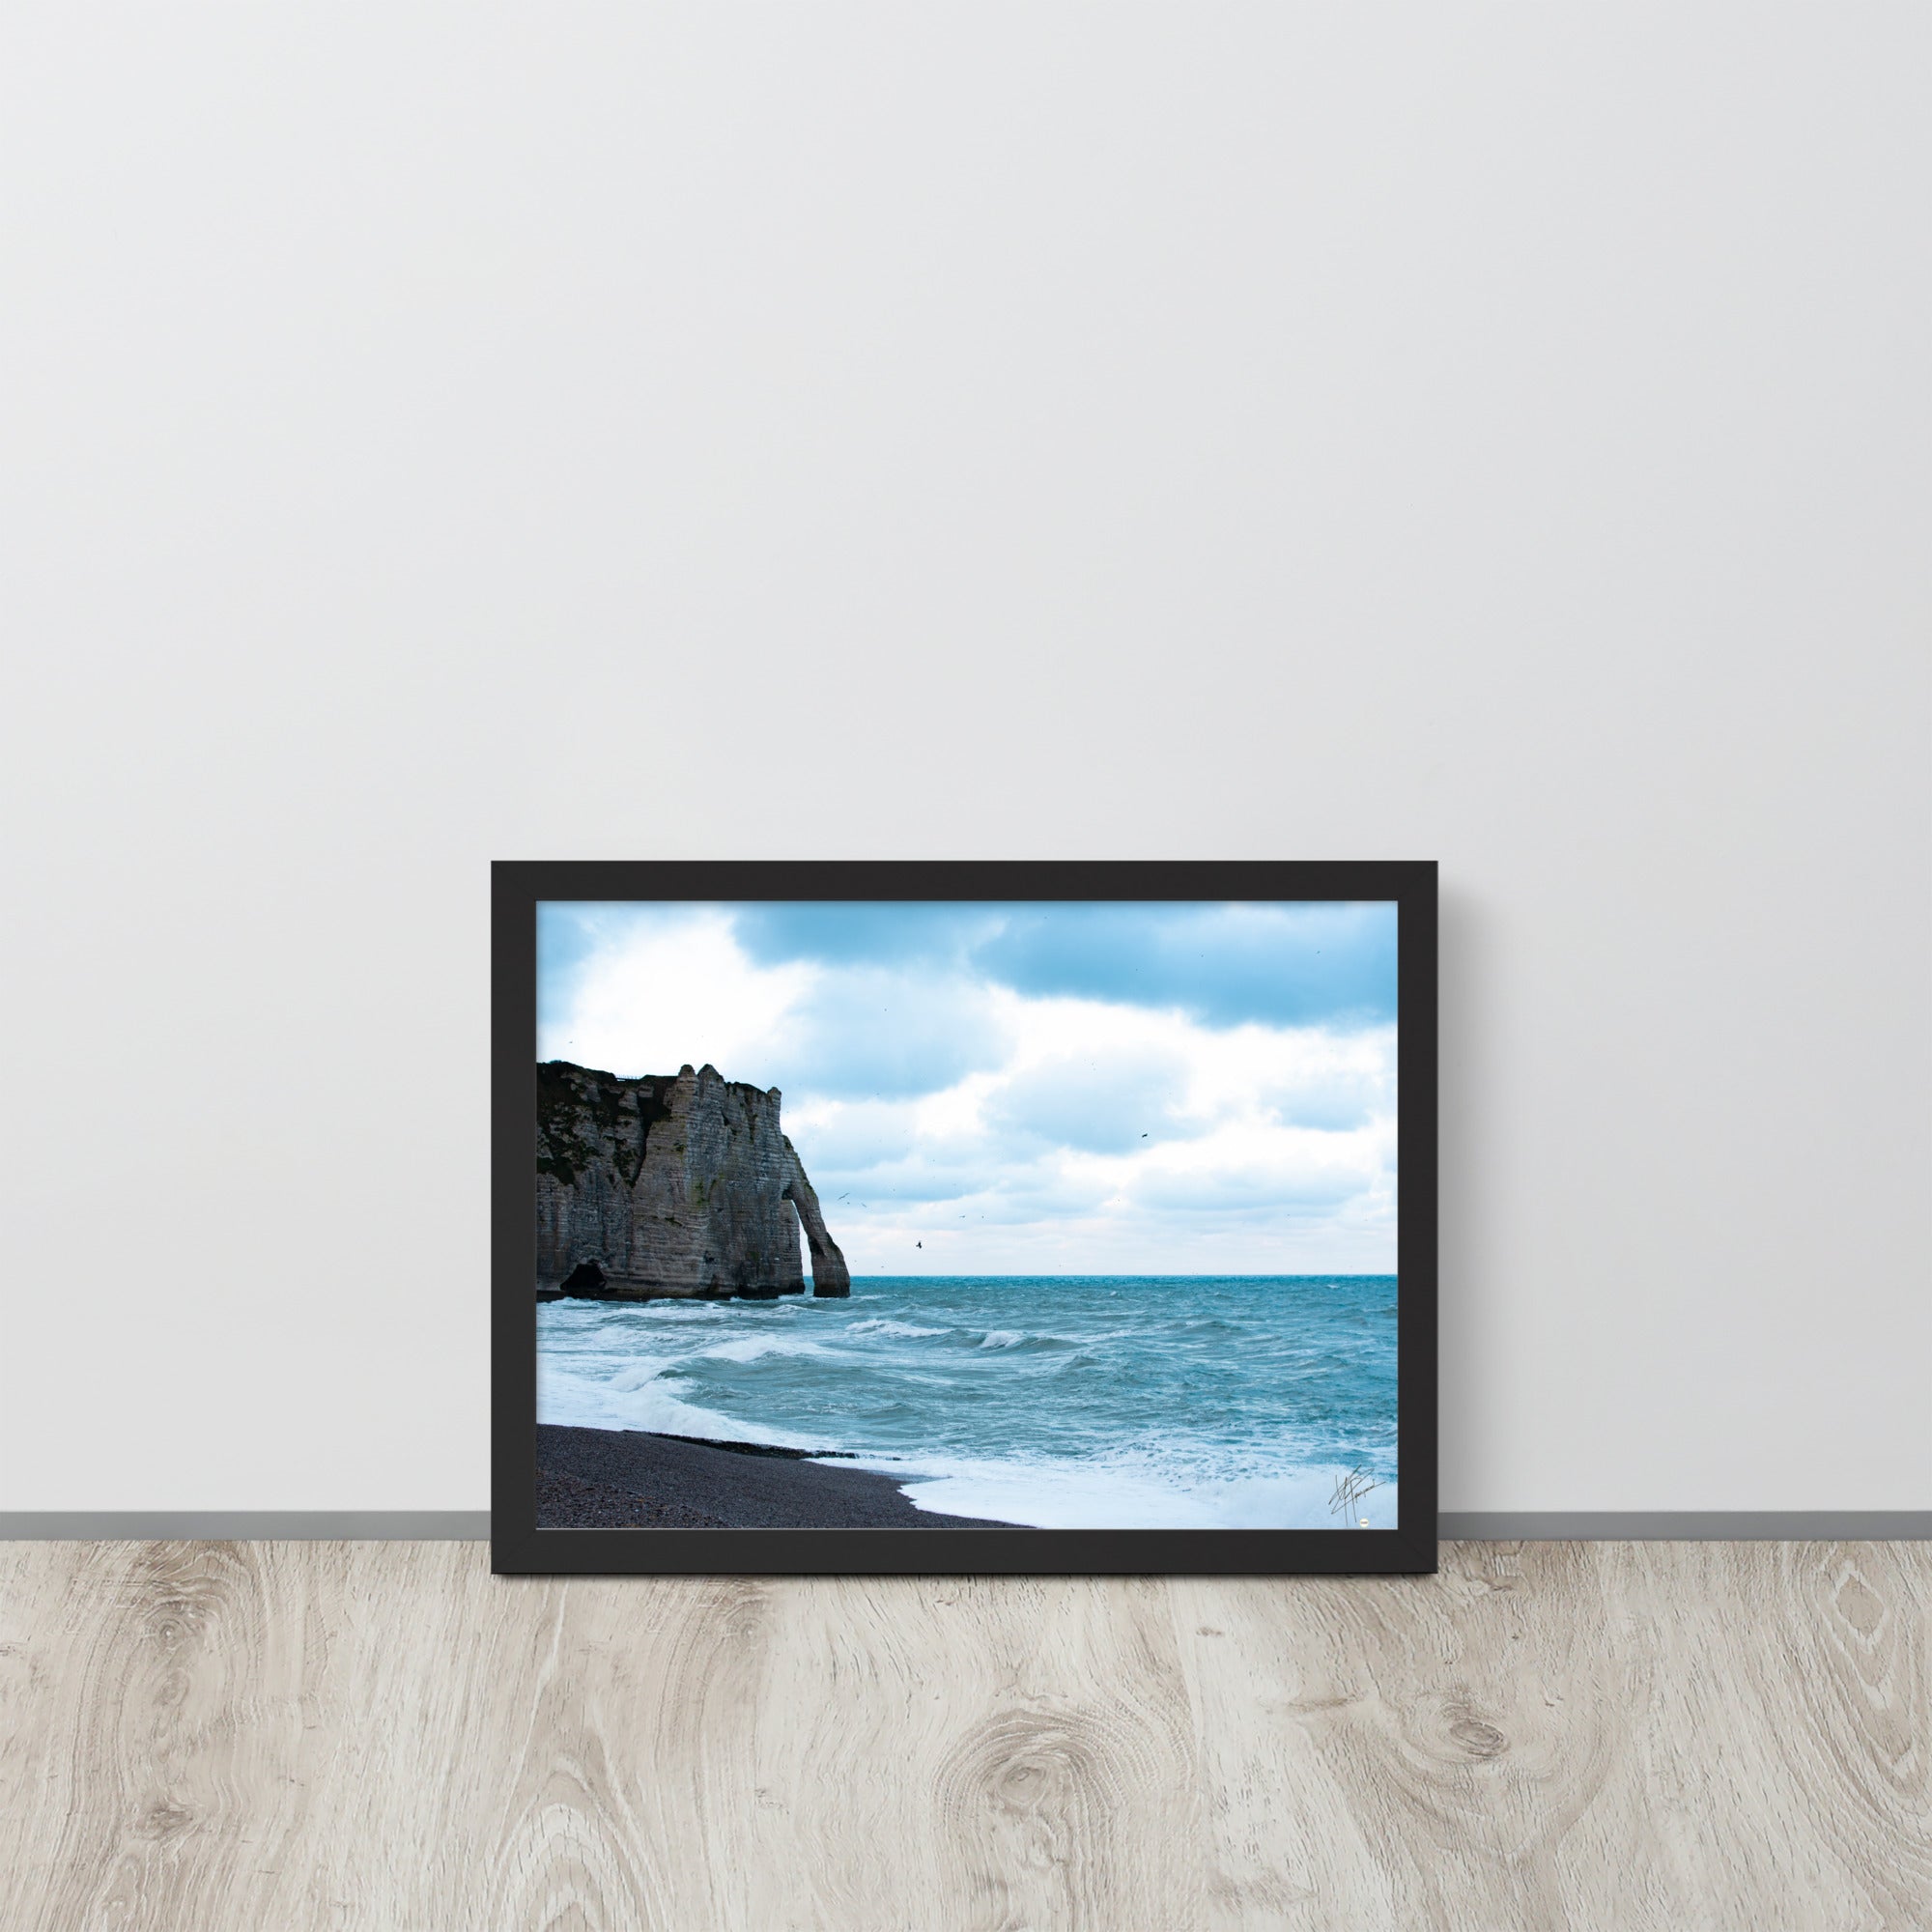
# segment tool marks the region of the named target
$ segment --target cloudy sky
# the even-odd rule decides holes
[[[1395,1271],[1396,907],[1382,904],[1152,904],[546,903],[539,911],[539,1054],[632,1076],[712,1063],[728,1078],[783,1090],[782,1118],[855,1274]]]

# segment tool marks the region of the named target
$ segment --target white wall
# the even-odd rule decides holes
[[[493,856],[1438,856],[1444,865],[1444,1505],[1455,1510],[1932,1506],[1927,1267],[1927,139],[1925,11],[1874,6],[708,5],[14,10],[0,46],[5,605],[0,1509],[483,1507],[486,1503],[486,865]]]

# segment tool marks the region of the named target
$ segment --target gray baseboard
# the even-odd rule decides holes
[[[1854,1541],[1932,1540],[1932,1510],[1917,1511],[1758,1512],[1448,1512],[1438,1519],[1439,1537],[1445,1541],[1793,1540]],[[0,1512],[0,1540],[139,1541],[335,1540],[486,1541],[490,1535],[488,1511],[209,1512]]]
[[[487,1541],[490,1533],[489,1511],[343,1511],[337,1512],[169,1511],[161,1512],[0,1512],[0,1540],[175,1541],[344,1540]]]
[[[1438,1537],[1444,1541],[1598,1541],[1662,1540],[1889,1541],[1932,1539],[1932,1510],[1916,1511],[1772,1511],[1445,1512],[1438,1516]]]

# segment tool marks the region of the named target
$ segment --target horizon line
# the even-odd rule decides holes
[[[1083,1273],[1049,1273],[1041,1270],[998,1272],[980,1270],[962,1274],[890,1275],[849,1273],[852,1282],[876,1279],[966,1280],[1035,1279],[1076,1280],[1234,1279],[1312,1279],[1319,1275],[1349,1279],[1397,1279],[1397,1270],[1302,1269],[1291,1270],[1203,1270],[1164,1269],[1139,1273],[1101,1271]],[[807,1281],[815,1279],[808,1273]]]

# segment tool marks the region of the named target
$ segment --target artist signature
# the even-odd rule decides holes
[[[1332,1514],[1340,1514],[1350,1509],[1380,1485],[1372,1477],[1365,1465],[1359,1465],[1338,1481],[1331,1494],[1330,1509]]]

